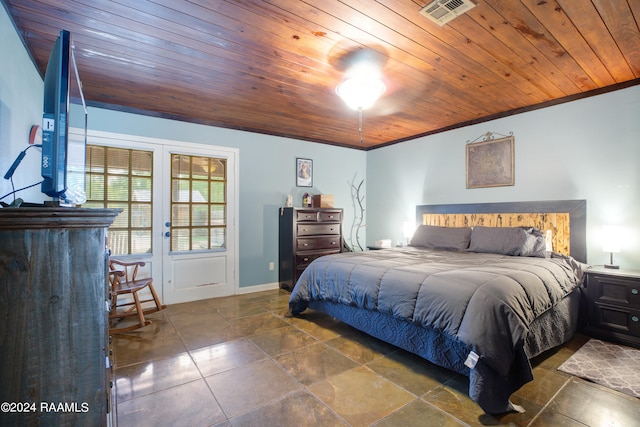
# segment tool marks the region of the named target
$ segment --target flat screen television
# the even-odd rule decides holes
[[[41,174],[42,178],[41,191],[55,200],[65,203],[77,203],[84,194],[84,150],[86,142],[86,106],[82,92],[82,86],[78,75],[70,31],[62,30],[53,46],[47,66],[44,81],[44,94],[42,132],[42,151]],[[80,144],[75,144],[70,153],[69,128],[70,102],[81,103],[85,114],[85,140]],[[73,178],[73,186],[69,186],[69,178]]]

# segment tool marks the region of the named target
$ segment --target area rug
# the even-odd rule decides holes
[[[562,372],[568,373],[635,397],[640,398],[640,350],[595,339],[591,339],[558,368]]]

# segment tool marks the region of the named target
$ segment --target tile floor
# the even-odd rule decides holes
[[[114,337],[117,421],[119,426],[388,426],[465,426],[488,425],[535,426],[640,426],[640,400],[562,373],[555,369],[588,339],[580,335],[567,344],[533,360],[535,380],[516,392],[512,400],[526,408],[525,414],[486,415],[467,395],[468,381],[465,377],[440,368],[395,347],[385,344],[319,312],[309,311],[299,318],[291,317],[287,309],[288,291],[274,290],[259,293],[173,305],[150,316],[154,323],[144,328]]]

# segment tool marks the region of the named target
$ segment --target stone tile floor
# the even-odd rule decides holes
[[[116,399],[114,406],[119,426],[441,426],[469,426],[492,425],[529,426],[640,426],[640,400],[560,372],[556,369],[588,339],[578,334],[572,341],[533,360],[535,380],[515,393],[511,400],[527,409],[523,414],[486,415],[467,395],[468,378],[429,363],[418,357],[366,335],[320,312],[308,311],[301,317],[292,317],[288,312],[288,291],[275,290],[174,305],[148,317],[154,322],[146,328],[114,336]]]

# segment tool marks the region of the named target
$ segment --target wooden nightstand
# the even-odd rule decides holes
[[[587,270],[584,285],[586,289],[588,315],[586,333],[599,338],[618,342],[640,348],[640,270],[608,269],[601,267],[594,267]]]

